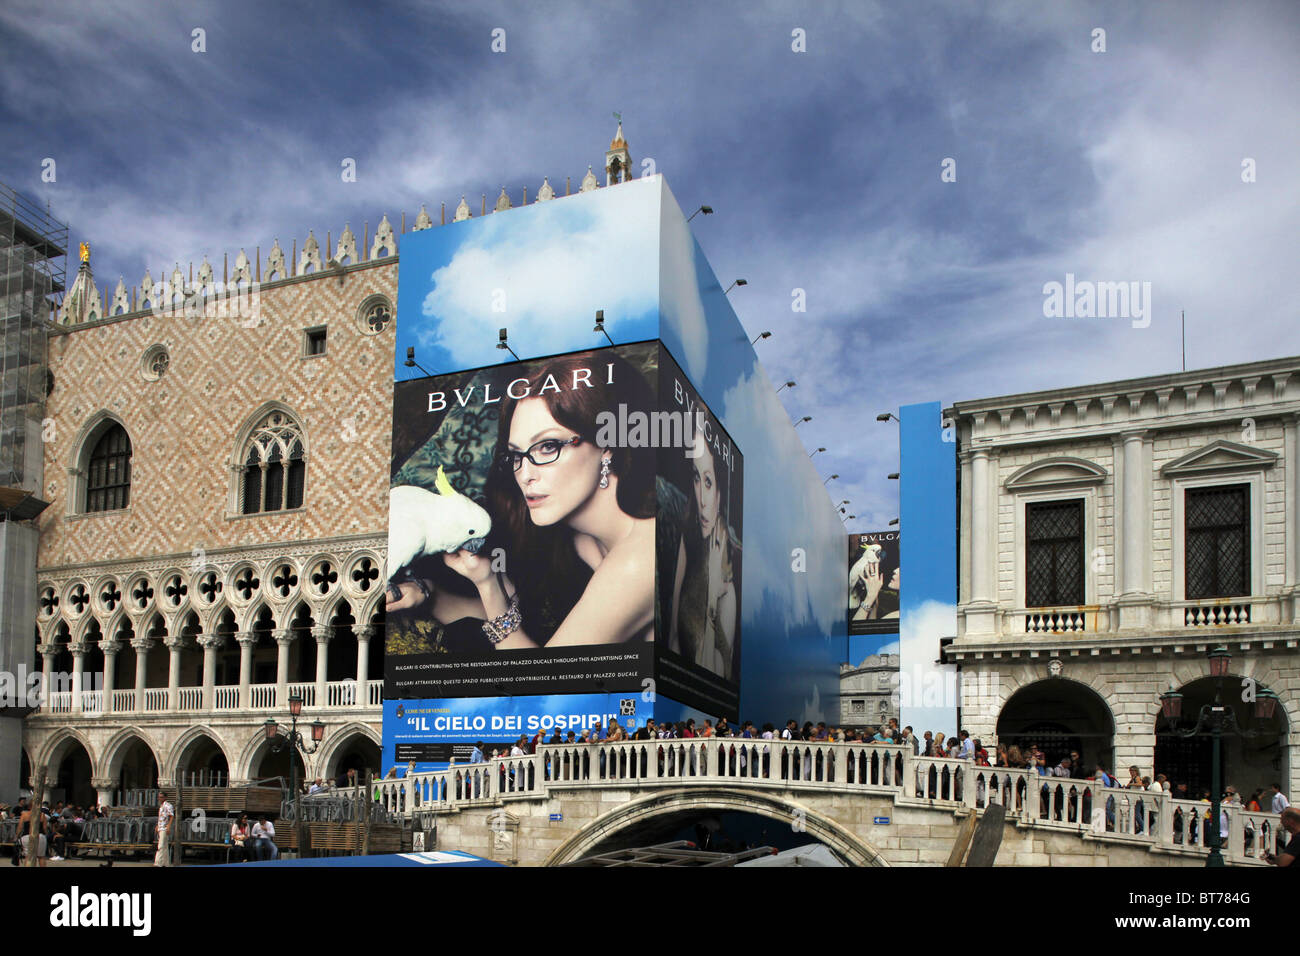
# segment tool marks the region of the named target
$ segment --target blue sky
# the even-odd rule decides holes
[[[1179,310],[1186,310],[1189,368],[1300,353],[1293,278],[1300,197],[1300,99],[1295,92],[1300,10],[1293,2],[1217,4],[1033,3],[656,4],[378,4],[364,13],[342,3],[81,4],[9,0],[0,9],[0,180],[43,200],[92,246],[100,286],[201,259],[305,237],[416,213],[507,189],[514,198],[600,165],[620,109],[635,163],[650,157],[686,211],[708,202],[717,212],[691,224],[719,279],[748,278],[729,298],[749,333],[774,332],[756,347],[771,380],[799,382],[778,396],[792,416],[813,415],[797,432],[820,467],[859,516],[850,530],[877,530],[898,513],[897,490],[883,475],[898,468],[896,426],[876,423],[875,412],[922,400],[950,401],[1179,369]],[[1069,274],[1101,281],[1151,281],[1154,320],[1144,329],[1118,319],[1045,319],[1042,286]],[[41,183],[41,161],[56,159],[58,182]],[[956,159],[957,182],[940,182],[941,162]],[[190,51],[195,27],[206,29],[207,53]],[[356,159],[357,182],[341,181],[342,159]],[[1091,52],[1093,29],[1106,30],[1106,53]],[[791,312],[793,289],[805,289],[807,312]],[[792,52],[791,30],[806,31],[806,53]],[[1242,160],[1254,159],[1257,181],[1242,183]],[[490,50],[495,28],[505,29],[506,52]]]

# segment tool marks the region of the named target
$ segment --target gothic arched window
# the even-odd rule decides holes
[[[305,470],[304,447],[301,430],[291,416],[281,411],[271,411],[252,430],[241,455],[242,471],[240,482],[240,513],[253,514],[295,509],[302,506],[305,487]]]
[[[98,439],[91,451],[86,470],[86,512],[98,512],[123,509],[129,504],[131,444],[123,425],[113,423]]]

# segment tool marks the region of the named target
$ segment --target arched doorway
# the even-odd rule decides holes
[[[177,761],[177,773],[187,786],[220,787],[229,785],[229,765],[226,755],[218,742],[206,734],[201,734],[193,739],[183,750]]]
[[[1258,736],[1245,739],[1229,732],[1221,737],[1222,786],[1233,785],[1245,802],[1256,789],[1265,789],[1273,782],[1283,783],[1284,792],[1288,774],[1287,717],[1280,703],[1269,726],[1261,726],[1253,717],[1253,702],[1241,702],[1241,677],[1229,676],[1223,678],[1222,703],[1233,711],[1238,728],[1261,731]],[[1156,715],[1154,773],[1164,773],[1175,788],[1175,796],[1196,800],[1212,786],[1212,738],[1208,735],[1185,737],[1169,726],[1162,716]],[[1183,696],[1181,718],[1177,727],[1185,731],[1193,727],[1202,707],[1214,703],[1217,680],[1207,675],[1178,689]]]
[[[263,741],[250,763],[250,782],[270,781],[276,777],[283,780],[282,786],[286,789],[290,786],[290,758],[294,763],[297,780],[300,784],[306,779],[305,766],[302,758],[297,750],[282,749],[278,752],[273,752],[268,742]],[[286,741],[283,735],[277,735],[281,745]],[[264,785],[274,785],[268,782]]]
[[[20,748],[20,763],[18,783],[18,788],[21,792],[26,793],[30,790],[32,774],[30,760],[27,750],[25,747]]]
[[[1076,750],[1082,757],[1084,777],[1090,775],[1098,762],[1113,769],[1114,720],[1107,703],[1091,688],[1079,682],[1061,678],[1048,678],[1029,684],[1015,692],[1001,709],[996,728],[997,743],[1026,749],[1034,744],[1045,753],[1047,765],[1053,767]]]
[[[119,802],[125,802],[125,795],[128,791],[157,789],[158,783],[158,765],[152,750],[140,737],[133,737],[127,742],[120,744],[113,762],[117,769],[113,779],[120,797]]]
[[[44,800],[52,806],[61,801],[78,806],[94,805],[97,795],[92,783],[92,761],[84,745],[74,737],[69,737],[57,745],[51,755],[50,768],[46,773],[50,784]]]
[[[357,731],[350,734],[338,745],[325,771],[337,786],[346,786],[348,782],[348,770],[356,770],[359,778],[368,770],[377,774],[381,767],[381,747],[362,732]]]

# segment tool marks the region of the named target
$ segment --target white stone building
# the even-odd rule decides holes
[[[1300,358],[1287,358],[1138,379],[961,402],[945,412],[958,428],[961,493],[958,635],[945,657],[977,680],[963,680],[962,724],[973,736],[1010,743],[1038,743],[1053,761],[1079,748],[1090,772],[1098,760],[1127,779],[1129,765],[1187,784],[1191,797],[1210,786],[1210,739],[1181,739],[1160,721],[1160,694],[1172,687],[1185,695],[1183,712],[1194,716],[1216,693],[1205,653],[1222,644],[1233,656],[1223,695],[1242,725],[1251,726],[1250,693],[1267,687],[1281,698],[1277,714],[1255,739],[1225,738],[1225,779],[1244,794],[1275,781],[1293,795],[1300,785],[1300,461]]]
[[[899,716],[899,654],[874,654],[866,657],[856,666],[842,663],[840,674],[840,726],[858,728],[885,724],[888,720]]]

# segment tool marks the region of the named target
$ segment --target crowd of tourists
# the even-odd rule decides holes
[[[36,812],[39,816],[37,826],[38,834],[37,857],[42,867],[48,861],[60,861],[73,855],[73,846],[80,841],[87,821],[108,815],[99,804],[83,807],[58,801],[53,806],[44,803]],[[11,862],[18,866],[20,858],[31,850],[31,823],[33,811],[28,798],[24,797],[12,806],[0,805],[0,818],[18,819],[17,836],[14,841]]]

